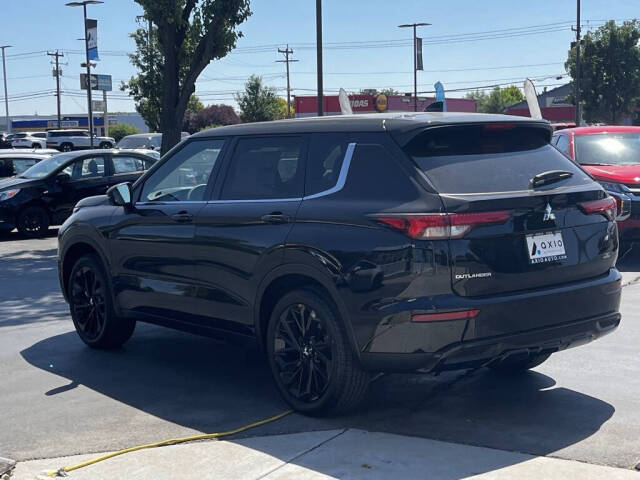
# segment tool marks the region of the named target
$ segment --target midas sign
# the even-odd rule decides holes
[[[354,99],[350,101],[352,108],[368,108],[369,106],[369,100],[367,99]]]

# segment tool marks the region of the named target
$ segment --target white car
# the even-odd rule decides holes
[[[47,131],[46,146],[64,152],[83,149],[91,149],[91,138],[87,130],[65,129],[67,130],[51,130]],[[116,145],[114,138],[93,135],[93,144],[94,148],[107,149],[112,148]]]
[[[47,140],[47,132],[20,132],[13,135],[12,139],[11,144],[13,148],[46,148]]]

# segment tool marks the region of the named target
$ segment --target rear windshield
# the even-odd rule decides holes
[[[127,148],[129,149],[142,148],[144,149],[152,147],[149,137],[133,137],[129,136],[121,139],[117,144],[117,148]]]
[[[575,148],[576,160],[581,164],[585,165],[602,164],[613,165],[636,164],[640,163],[640,132],[629,132],[613,133],[609,133],[580,135],[575,135]]]
[[[573,177],[553,186],[564,186],[590,183],[592,180],[580,168],[549,144],[549,133],[545,128],[499,124],[479,124],[451,127],[431,128],[418,135],[406,145],[405,150],[414,160],[429,179],[438,192],[447,194],[521,191],[529,189],[529,181],[537,174],[552,170],[561,170],[573,173]]]

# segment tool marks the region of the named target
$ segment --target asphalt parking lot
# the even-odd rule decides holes
[[[0,456],[22,460],[85,453],[101,452],[178,436],[229,429],[286,410],[272,383],[266,362],[256,351],[148,325],[139,325],[131,341],[119,352],[90,351],[76,336],[57,283],[56,237],[25,241],[14,235],[0,241]],[[486,370],[450,373],[435,377],[423,375],[387,375],[373,382],[368,400],[356,414],[340,418],[317,419],[294,415],[244,434],[249,436],[347,428],[394,433],[627,468],[640,464],[640,321],[640,253],[632,252],[621,261],[625,282],[622,305],[623,323],[615,333],[589,345],[559,353],[537,369],[517,379],[500,377]]]

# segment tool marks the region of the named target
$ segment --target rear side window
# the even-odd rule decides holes
[[[569,148],[570,146],[568,137],[564,135],[560,135],[557,140],[556,147],[559,150],[564,153],[564,154],[569,155]]]
[[[520,191],[529,189],[529,180],[538,174],[550,170],[562,170],[572,172],[574,177],[562,183],[562,186],[592,183],[590,177],[549,143],[549,134],[544,128],[495,124],[470,125],[427,129],[409,142],[404,148],[430,180],[438,192],[448,194]]]
[[[302,197],[304,182],[304,174],[302,160],[304,137],[282,136],[279,137],[240,138],[237,143],[221,194],[221,199],[235,200],[240,199],[274,199],[297,198]]]
[[[311,135],[306,173],[305,186],[305,195],[309,195],[321,192],[332,188],[336,185],[345,156],[348,143],[348,135],[339,133],[319,133]]]
[[[118,155],[114,155],[112,158],[114,170],[114,174],[118,174],[135,172],[142,171],[145,169],[142,159],[137,157]]]

